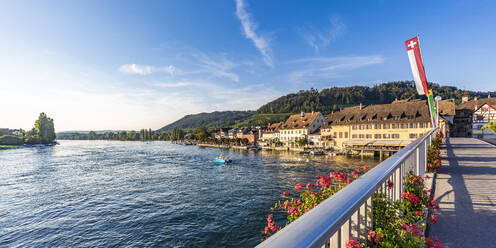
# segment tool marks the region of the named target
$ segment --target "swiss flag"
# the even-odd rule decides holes
[[[419,95],[427,94],[427,81],[423,64],[422,59],[418,37],[413,37],[415,38],[410,39],[405,42],[410,63],[417,91]]]

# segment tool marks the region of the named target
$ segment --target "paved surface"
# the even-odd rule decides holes
[[[443,149],[443,166],[436,179],[435,196],[440,208],[438,215],[438,224],[432,225],[431,234],[437,236],[445,247],[496,247],[496,146],[492,145],[480,140],[471,138],[450,138],[446,143],[446,149]]]

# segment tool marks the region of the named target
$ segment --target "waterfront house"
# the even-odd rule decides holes
[[[19,135],[19,130],[17,129],[1,128],[0,129],[0,135],[17,135],[15,136]]]
[[[495,109],[493,108],[496,107],[496,98],[492,98],[489,94],[487,98],[481,98],[475,97],[471,100],[469,100],[469,96],[466,92],[462,99],[461,104],[456,107],[456,114],[454,118],[454,125],[452,130],[451,135],[457,137],[479,137],[483,135],[481,128],[485,124],[484,119],[490,120],[492,113],[491,109]]]
[[[303,112],[300,114],[291,115],[286,122],[279,127],[279,131],[280,141],[286,146],[292,148],[297,148],[297,141],[301,139],[308,139],[308,135],[313,133],[324,124],[325,120],[324,116],[319,112],[315,112],[307,113]]]
[[[258,142],[262,145],[270,145],[280,140],[279,128],[283,125],[283,122],[278,122],[280,123],[273,123],[268,125],[265,129],[261,135],[261,142]]]
[[[237,138],[243,139],[242,138],[245,136],[243,135],[249,134],[247,133],[251,131],[251,128],[247,127],[242,127],[238,129],[237,132],[237,136],[236,134]]]
[[[398,149],[407,145],[412,141],[420,137],[432,128],[430,114],[427,102],[424,100],[395,100],[393,103],[367,106],[362,105],[345,108],[338,112],[334,112],[327,117],[325,125],[321,129],[321,138],[324,147],[337,150],[345,150],[345,148],[368,149],[373,150],[373,147],[386,147],[389,149]],[[443,133],[449,132],[450,123],[455,113],[455,105],[452,99],[440,101],[440,126]]]
[[[486,103],[481,106],[476,110],[474,111],[472,119],[472,137],[483,138],[496,138],[496,136],[492,130],[482,129],[490,122],[496,121],[496,108],[490,104]]]
[[[312,133],[308,135],[308,143],[309,147],[316,148],[323,148],[324,146],[322,142],[321,141],[321,132],[320,128],[318,129]]]
[[[244,133],[242,137],[243,139],[247,139],[249,144],[256,144],[258,139],[259,134],[257,129],[248,129],[250,130],[245,133]]]
[[[237,136],[238,128],[231,128],[233,129],[229,129],[228,132],[228,137],[229,139],[233,139],[237,138]]]
[[[220,128],[218,132],[216,133],[215,138],[218,139],[226,138],[230,137],[228,135],[228,130],[230,129],[226,128]]]

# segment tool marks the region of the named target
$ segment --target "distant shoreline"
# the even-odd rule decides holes
[[[55,142],[54,143],[44,144],[26,145],[28,144],[22,145],[0,145],[0,150],[15,149],[25,148],[40,147],[53,146],[59,144]]]

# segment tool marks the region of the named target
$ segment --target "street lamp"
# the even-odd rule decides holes
[[[436,105],[436,126],[439,127],[439,101],[443,99],[442,98],[441,96],[437,96],[435,97]]]

